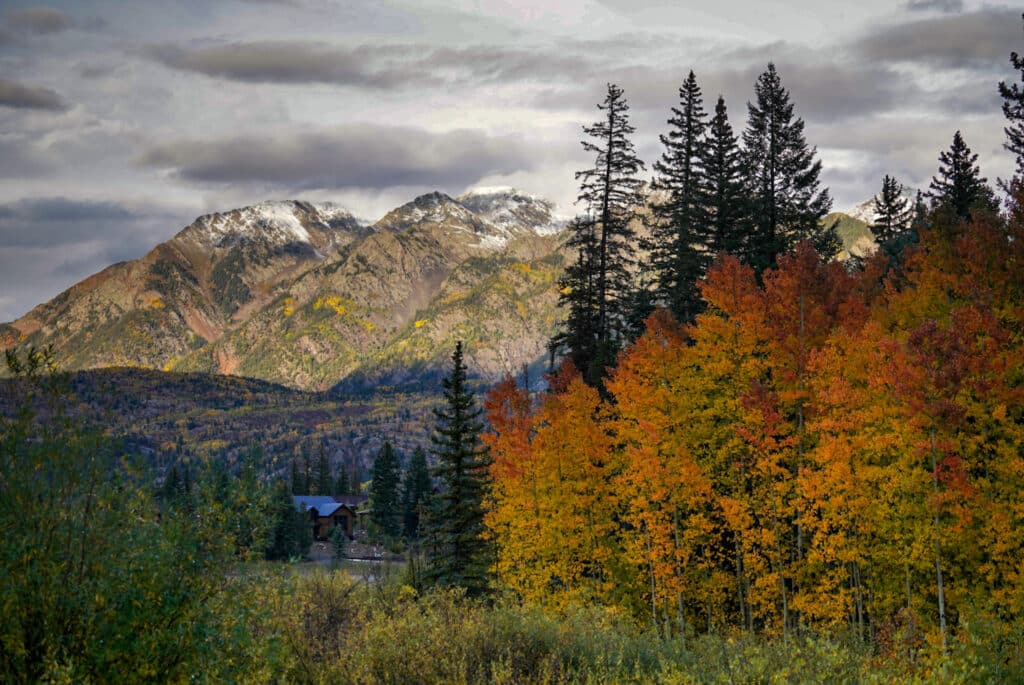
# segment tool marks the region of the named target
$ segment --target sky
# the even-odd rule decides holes
[[[877,193],[885,173],[914,188],[925,188],[959,128],[990,181],[1011,175],[1013,161],[1005,150],[997,83],[1019,79],[1007,60],[1011,50],[1024,51],[1020,8],[965,0],[716,0],[449,0],[64,0],[45,4],[0,0],[0,321],[9,321],[112,262],[139,257],[201,215],[272,199],[331,200],[369,221],[422,193],[437,189],[454,196],[476,186],[510,185],[555,201],[561,214],[572,214],[577,188],[573,173],[593,163],[580,145],[582,125],[593,122],[610,81],[625,89],[638,152],[649,168],[662,152],[659,140],[682,81],[692,68],[702,88],[707,111],[722,94],[737,134],[744,128],[755,79],[774,62],[823,164],[822,180],[831,190],[836,211],[847,208]]]

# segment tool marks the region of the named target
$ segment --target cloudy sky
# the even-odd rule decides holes
[[[735,129],[742,130],[754,80],[773,60],[824,163],[823,177],[838,210],[874,194],[886,172],[915,187],[926,186],[955,130],[960,129],[990,179],[1009,175],[1013,163],[1005,152],[996,83],[1014,77],[1007,54],[1024,49],[1019,7],[966,0],[717,0],[463,0],[65,0],[43,5],[0,0],[0,321],[9,320],[111,262],[140,256],[201,214],[270,199],[335,200],[369,221],[422,192],[437,189],[454,195],[476,185],[509,185],[553,199],[569,214],[576,191],[572,173],[590,162],[579,145],[581,124],[592,122],[608,81],[622,86],[631,104],[638,151],[648,163],[660,155],[658,137],[685,73],[695,70],[710,110],[719,92],[725,96]]]

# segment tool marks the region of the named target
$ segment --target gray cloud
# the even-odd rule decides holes
[[[937,11],[947,13],[958,13],[963,11],[963,0],[908,0],[905,6],[908,11],[915,12]]]
[[[67,105],[59,94],[49,89],[29,86],[9,80],[0,79],[0,106],[21,109],[36,109],[56,111],[61,111],[67,109]]]
[[[12,28],[30,33],[43,34],[56,33],[68,29],[72,23],[64,13],[55,9],[43,7],[33,7],[19,10],[13,10],[7,13],[7,22]]]
[[[137,258],[187,224],[192,214],[147,204],[131,205],[103,200],[82,200],[63,197],[27,198],[0,204],[0,293],[0,321],[9,321],[24,313],[41,301],[115,262]]]
[[[316,42],[286,41],[263,41],[192,48],[164,44],[147,48],[146,55],[168,67],[241,82],[298,84],[323,83],[377,89],[434,86],[455,83],[507,82],[525,80],[574,79],[593,70],[597,63],[595,59],[552,50],[483,45],[454,48],[437,48],[420,45],[362,45],[351,48],[343,48]]]
[[[44,156],[25,140],[21,138],[7,138],[0,135],[0,160],[4,160],[0,167],[0,178],[21,179],[44,176],[49,174],[56,168],[52,160]]]
[[[82,201],[60,197],[26,199],[0,205],[0,247],[42,247],[107,237],[113,232],[119,237],[124,237],[123,226],[139,219],[138,215],[115,203],[103,201]]]
[[[1021,36],[1021,17],[1019,11],[1005,8],[984,8],[974,12],[919,20],[876,29],[853,44],[853,49],[870,61],[917,62],[935,67],[958,68],[970,67],[990,70],[996,64],[1004,64],[1011,50],[1018,48]]]
[[[920,105],[924,95],[910,78],[883,65],[848,65],[815,58],[800,60],[787,56],[775,62],[784,86],[791,92],[797,115],[807,120],[837,121],[874,115],[909,103]],[[633,66],[616,69],[576,86],[541,90],[536,93],[534,104],[549,109],[589,108],[604,96],[606,80],[621,85],[639,123],[663,127],[670,107],[677,105],[677,89],[690,67],[669,71],[663,68]],[[723,94],[734,117],[746,117],[746,102],[754,99],[753,87],[756,80],[766,67],[769,57],[758,58],[740,66],[719,66],[709,69],[693,66],[704,96],[705,109],[710,111],[719,94]]]
[[[183,140],[155,146],[145,152],[138,161],[144,166],[170,170],[173,176],[188,182],[226,185],[249,184],[293,190],[332,189],[380,189],[398,186],[464,187],[486,176],[533,169],[542,155],[518,136],[492,137],[476,130],[458,130],[445,133],[432,133],[418,128],[369,125],[351,125],[321,131],[296,132],[276,137],[249,135],[217,140]]]
[[[258,83],[327,83],[385,89],[416,82],[430,84],[429,74],[407,67],[400,68],[383,63],[386,56],[397,56],[408,52],[409,48],[398,46],[388,49],[363,46],[352,49],[339,48],[320,43],[268,41],[264,42],[239,43],[189,50],[169,45],[149,47],[148,55],[168,67],[238,81]]]

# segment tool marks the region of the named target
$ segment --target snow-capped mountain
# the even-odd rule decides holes
[[[178,234],[176,239],[197,241],[210,248],[221,248],[245,242],[260,242],[281,246],[292,244],[308,244],[319,250],[334,239],[337,232],[359,232],[363,225],[348,211],[336,203],[313,203],[298,201],[267,201],[250,206],[202,216]]]
[[[875,208],[876,195],[855,205],[842,213],[868,224],[874,223],[876,217]],[[917,190],[909,187],[904,187],[902,194],[912,205],[916,196]]]
[[[375,226],[378,230],[405,230],[412,226],[434,225],[449,230],[455,239],[462,237],[469,239],[479,248],[502,250],[510,240],[520,236],[547,236],[557,234],[568,223],[555,215],[553,203],[542,198],[522,193],[512,187],[475,188],[454,199],[444,193],[436,192],[423,195],[385,215]]]
[[[555,214],[555,205],[547,200],[538,196],[523,193],[512,187],[479,187],[471,190],[456,199],[459,203],[495,227],[500,231],[510,235],[529,230],[540,235],[548,235],[556,233],[563,229],[567,223],[566,219]]]
[[[478,189],[456,199],[439,192],[425,194],[389,212],[372,226],[360,222],[339,204],[292,201],[267,202],[203,216],[138,260],[116,264],[88,278],[10,324],[0,324],[0,341],[52,344],[63,366],[72,370],[116,365],[238,374],[305,388],[326,388],[346,379],[359,378],[365,383],[394,382],[444,366],[456,339],[465,340],[470,366],[484,375],[499,376],[541,356],[557,322],[557,285],[563,260],[559,221],[550,202],[509,189]]]

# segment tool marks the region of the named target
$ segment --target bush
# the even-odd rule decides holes
[[[187,506],[160,511],[145,487],[139,487],[115,440],[76,424],[65,412],[63,378],[52,373],[47,355],[32,351],[24,361],[9,354],[11,369],[21,374],[26,398],[17,419],[0,422],[0,681],[9,683],[46,682],[179,682],[199,676],[212,680],[237,679],[262,667],[246,627],[256,622],[259,609],[232,591],[237,582],[225,577],[233,556],[233,539],[214,527],[218,519],[201,499]]]

